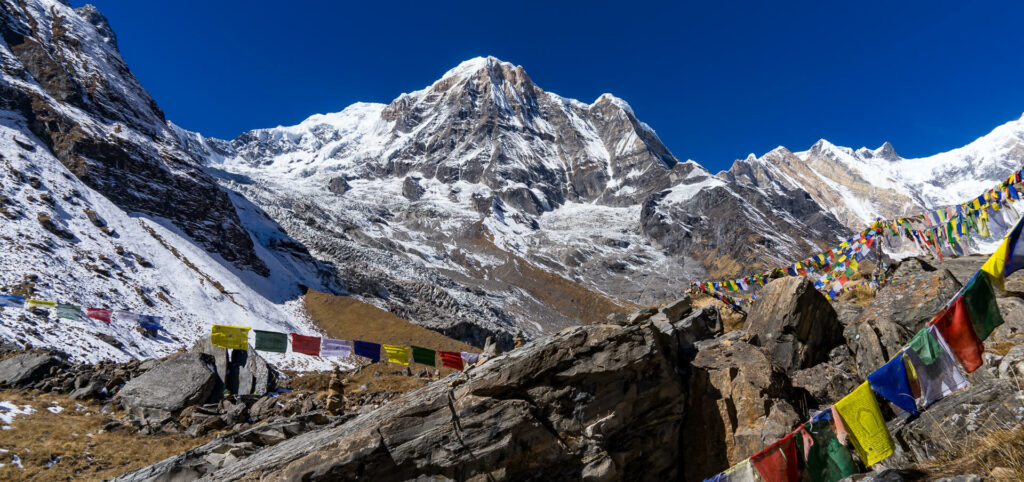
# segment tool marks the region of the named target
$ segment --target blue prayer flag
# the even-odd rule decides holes
[[[24,308],[25,297],[11,295],[0,294],[0,307]]]
[[[381,346],[380,344],[362,341],[353,341],[354,353],[358,356],[360,356],[371,359],[374,363],[380,361],[380,354]]]
[[[911,390],[905,365],[901,353],[867,377],[872,390],[902,409],[914,415],[919,413]]]

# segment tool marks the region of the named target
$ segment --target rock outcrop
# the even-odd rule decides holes
[[[209,398],[217,381],[217,374],[211,369],[213,360],[209,355],[194,353],[185,353],[170,358],[138,377],[127,382],[120,392],[123,407],[139,420],[157,426],[169,421],[187,406],[201,403]]]
[[[12,356],[0,362],[0,387],[10,387],[23,388],[41,380],[45,376],[49,374],[51,369],[60,365],[61,361],[53,355],[46,353],[35,353],[29,352]]]
[[[757,343],[770,353],[775,362],[787,372],[810,367],[827,360],[829,351],[843,342],[842,327],[831,304],[813,285],[807,277],[785,277],[770,282],[759,292],[759,297],[751,306],[746,319],[745,331],[757,336]]]

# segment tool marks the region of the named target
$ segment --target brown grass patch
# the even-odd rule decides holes
[[[349,296],[340,296],[309,290],[304,297],[306,312],[310,317],[329,337],[350,340],[356,340],[397,345],[415,345],[436,350],[479,352],[477,348],[434,331],[405,320],[389,312]]]
[[[367,392],[388,392],[403,393],[420,388],[434,379],[431,378],[420,378],[414,375],[424,368],[430,368],[431,375],[435,369],[419,365],[413,366],[414,377],[404,374],[405,367],[401,365],[385,363],[365,365],[351,373],[344,373],[341,378],[346,381],[345,392],[356,392],[365,384]],[[330,372],[316,372],[298,375],[285,384],[288,388],[313,392],[319,392],[321,397],[326,396],[331,376]],[[453,370],[441,367],[441,376],[445,376]]]
[[[976,437],[972,437],[967,440],[950,440],[951,445],[949,451],[928,462],[920,464],[917,468],[927,473],[928,480],[933,480],[938,478],[973,473],[985,476],[990,474],[995,480],[1024,480],[1024,425],[1009,429],[996,429]]]
[[[483,230],[476,240],[480,246],[493,254],[506,257],[505,263],[489,270],[487,274],[512,285],[523,289],[549,307],[568,318],[578,320],[584,323],[600,323],[605,321],[607,316],[613,313],[626,314],[641,307],[629,301],[614,299],[590,289],[580,284],[538,267],[522,258],[503,250],[494,244],[489,233]]]
[[[0,390],[0,400],[9,401],[18,405],[30,405],[37,411],[33,414],[15,416],[10,430],[0,430],[0,448],[9,451],[0,455],[0,480],[98,480],[107,479],[145,466],[205,443],[210,437],[193,438],[179,435],[141,435],[127,431],[99,432],[106,421],[122,417],[122,412],[99,413],[100,406],[94,403],[75,401],[63,395],[17,390]],[[65,410],[57,414],[47,411],[54,401]],[[20,457],[24,470],[12,463],[13,455]],[[47,469],[46,463],[61,458]]]

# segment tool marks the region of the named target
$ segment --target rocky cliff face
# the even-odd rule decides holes
[[[269,269],[257,254],[227,195],[182,148],[166,124],[163,113],[130,72],[117,50],[116,39],[105,18],[91,5],[73,11],[66,3],[55,1],[24,2],[0,1],[0,35],[3,39],[0,90],[0,108],[23,117],[28,128],[69,171],[123,209],[168,219],[187,235],[234,266],[266,276]]]

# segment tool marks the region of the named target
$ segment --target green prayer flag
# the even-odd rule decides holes
[[[840,444],[830,426],[828,420],[806,424],[806,428],[814,443],[809,447],[802,447],[805,442],[800,435],[794,437],[800,445],[800,452],[808,454],[805,461],[808,478],[813,481],[821,481],[836,482],[850,475],[860,473],[860,468],[847,447]]]
[[[1003,324],[1003,320],[997,304],[995,294],[991,282],[987,273],[980,271],[971,279],[963,295],[975,332],[979,339],[983,341],[999,326]]]
[[[72,304],[58,303],[56,306],[57,317],[60,318],[74,320],[81,320],[83,317],[83,313],[80,306]]]
[[[258,330],[252,330],[255,334],[255,342],[254,349],[263,351],[283,353],[287,351],[288,339],[288,335],[284,333]]]
[[[932,365],[938,358],[942,350],[936,338],[928,331],[927,327],[920,330],[909,342],[909,346],[918,356],[925,365]]]
[[[436,354],[435,350],[414,346],[411,347],[414,362],[419,364],[431,366],[436,366]]]

